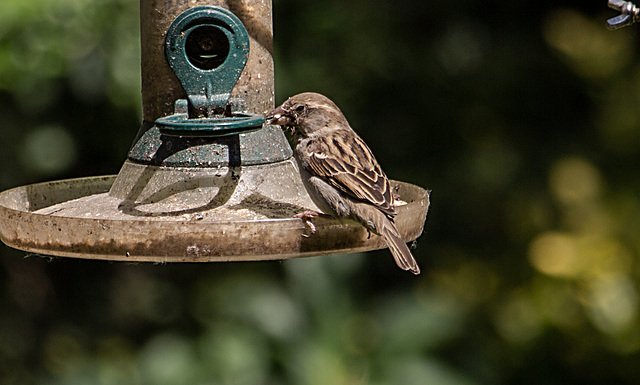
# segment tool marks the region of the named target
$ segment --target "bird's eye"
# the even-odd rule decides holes
[[[304,105],[298,105],[295,109],[296,112],[300,113],[304,111],[305,107]]]

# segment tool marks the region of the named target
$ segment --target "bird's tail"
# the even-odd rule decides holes
[[[416,275],[420,274],[420,269],[417,263],[393,222],[385,216],[383,222],[379,228],[379,232],[386,242],[393,256],[396,263],[402,270],[409,271]]]

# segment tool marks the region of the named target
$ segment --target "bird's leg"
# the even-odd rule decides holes
[[[295,215],[294,214],[294,218],[300,218],[309,229],[310,234],[303,234],[303,237],[307,238],[314,234],[317,230],[315,225],[311,221],[312,218],[320,217],[331,218],[331,216],[329,215],[313,211],[306,211]]]

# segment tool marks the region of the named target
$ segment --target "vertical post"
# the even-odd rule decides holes
[[[250,51],[247,63],[231,95],[232,98],[239,98],[245,101],[248,112],[255,113],[264,113],[274,107],[274,90],[272,10],[271,0],[140,0],[141,36],[142,111],[144,122],[154,122],[157,118],[172,114],[175,99],[185,99],[186,95],[180,83],[166,61],[164,50],[166,32],[175,18],[187,9],[201,5],[219,6],[228,9],[240,19],[249,33],[250,41]]]

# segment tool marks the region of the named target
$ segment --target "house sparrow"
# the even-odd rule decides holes
[[[382,236],[387,244],[398,266],[417,275],[420,270],[409,249],[399,233],[394,221],[396,215],[395,206],[395,198],[388,179],[365,142],[355,133],[338,107],[328,98],[320,94],[308,92],[293,96],[266,116],[271,124],[280,125],[293,132],[294,156],[298,165],[303,183],[311,198],[322,212],[342,221],[358,223],[374,234]],[[307,212],[299,215],[309,226],[313,234],[315,228],[309,219],[321,213]]]

